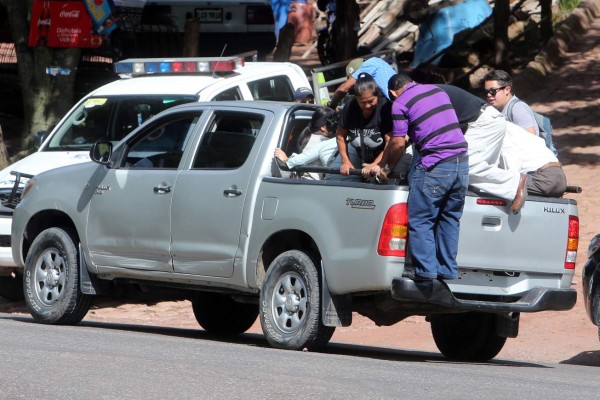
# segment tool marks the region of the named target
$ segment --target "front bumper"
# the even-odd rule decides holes
[[[0,209],[0,268],[5,267],[15,267],[15,263],[12,256],[11,245],[11,232],[12,216],[13,210],[2,207]]]
[[[459,311],[502,312],[528,312],[551,311],[563,311],[572,309],[576,305],[577,294],[575,289],[555,289],[540,287],[535,287],[522,294],[517,301],[509,302],[476,300],[460,299],[454,296],[446,284],[437,280],[430,282],[417,284],[409,278],[395,278],[392,282],[392,288],[391,292],[392,298],[398,301],[415,304],[430,305],[448,309],[448,311]]]

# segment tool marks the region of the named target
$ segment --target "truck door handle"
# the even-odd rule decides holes
[[[153,189],[155,194],[166,194],[171,192],[172,188],[169,186],[158,186]]]
[[[225,197],[231,198],[239,196],[242,194],[242,191],[238,189],[225,189],[224,192]]]

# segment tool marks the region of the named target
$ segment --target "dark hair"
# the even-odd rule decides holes
[[[506,71],[502,70],[492,70],[486,74],[484,80],[487,81],[496,81],[502,86],[510,86],[512,92],[512,84],[513,86],[512,80],[510,76]]]
[[[404,86],[408,83],[413,82],[412,78],[406,74],[401,72],[394,75],[389,79],[388,84],[388,89],[391,90],[397,90],[403,87]]]
[[[354,94],[358,96],[362,96],[366,92],[372,92],[374,96],[379,96],[382,94],[380,89],[376,82],[372,76],[366,73],[361,73],[358,77],[354,86]]]
[[[329,132],[333,132],[329,127],[334,123],[337,128],[337,118],[334,111],[327,107],[318,107],[314,112],[308,126],[302,130],[295,140],[294,147],[298,153],[302,153],[312,134],[320,130],[321,127],[326,126]]]

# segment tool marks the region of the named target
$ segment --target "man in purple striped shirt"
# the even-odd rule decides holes
[[[405,74],[399,73],[391,78],[388,85],[392,96],[396,98],[392,106],[393,131],[392,136],[378,165],[372,169],[371,173],[379,173],[381,169],[393,169],[404,153],[407,135],[414,146],[413,163],[409,171],[409,189],[408,206],[409,240],[414,270],[404,274],[416,281],[430,281],[435,278],[449,280],[458,278],[458,268],[456,259],[461,218],[468,184],[468,167],[467,144],[459,124],[458,119],[447,94],[435,85],[418,84]]]

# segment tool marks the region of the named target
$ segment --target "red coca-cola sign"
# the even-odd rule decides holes
[[[29,42],[29,46],[66,47],[93,48],[101,45],[103,40],[101,36],[93,33],[92,28],[92,21],[82,1],[76,0],[69,1],[65,0],[34,0],[32,9]]]

